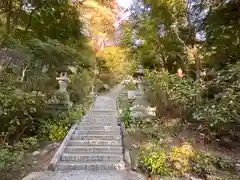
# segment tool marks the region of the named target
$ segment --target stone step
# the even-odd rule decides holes
[[[105,130],[116,131],[120,130],[120,126],[116,125],[115,126],[111,126],[103,125],[105,126],[92,125],[88,125],[84,126],[78,125],[76,128],[76,130],[94,130],[92,131],[98,130],[102,130],[100,131]]]
[[[89,122],[96,123],[94,122],[99,123],[107,123],[116,122],[119,120],[117,118],[107,119],[94,119],[90,118],[88,119],[84,119],[80,122]]]
[[[97,109],[91,109],[89,112],[90,115],[100,115],[98,114],[103,115],[110,116],[117,115],[118,111],[117,110],[103,109],[95,108]]]
[[[84,126],[94,125],[99,126],[117,126],[118,124],[118,122],[111,121],[107,122],[98,122],[84,121],[85,122],[80,122],[79,125]]]
[[[94,140],[96,141],[92,140],[93,141],[89,140],[71,140],[68,142],[68,146],[122,146],[122,141],[120,140]]]
[[[120,133],[120,129],[114,131],[112,130],[76,130],[75,129],[74,134],[79,135],[89,135],[87,134],[96,135],[105,135],[103,134],[112,135],[119,135]]]
[[[92,134],[86,135],[80,135],[74,134],[71,136],[71,140],[91,140],[95,141],[104,140],[121,140],[121,136],[120,134],[118,135],[109,135],[105,134],[101,135],[90,135]]]
[[[90,171],[103,170],[121,170],[123,169],[125,165],[121,162],[115,161],[94,161],[84,162],[66,161],[60,161],[57,166],[57,169],[60,170],[86,170]]]
[[[84,121],[80,122],[80,125],[84,126],[89,125],[97,125],[101,126],[108,125],[113,125],[117,126],[119,122],[117,121],[94,121],[90,120],[88,121]]]
[[[64,161],[96,161],[123,161],[123,153],[94,153],[90,152],[90,153],[85,152],[85,153],[72,152],[70,153],[63,153],[62,157],[61,155],[61,160]]]
[[[122,146],[67,146],[64,151],[65,152],[67,153],[72,152],[78,152],[80,153],[85,152],[102,153],[112,153],[110,152],[117,153],[122,153],[123,151],[123,150]]]
[[[116,115],[88,115],[90,116],[86,116],[81,120],[84,121],[91,121],[89,120],[94,121],[115,121],[113,120],[117,121],[118,119]]]

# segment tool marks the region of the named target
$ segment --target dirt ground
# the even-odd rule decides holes
[[[202,137],[196,136],[195,132],[190,130],[190,129],[187,130],[183,128],[183,129],[177,136],[165,135],[162,139],[162,143],[166,145],[164,146],[169,148],[169,149],[174,146],[178,146],[184,143],[185,142],[190,142],[192,146],[195,151],[202,151],[225,156],[230,157],[239,162],[240,158],[240,150],[239,148],[231,149],[231,150],[221,146],[219,144],[215,143],[206,144],[202,143],[201,138]],[[136,131],[126,134],[124,137],[124,147],[128,149],[130,153],[131,159],[131,165],[133,169],[139,172],[142,172],[137,168],[138,166],[137,162],[138,158],[138,155],[140,151],[140,147],[142,144],[146,144],[146,146],[150,145],[154,142],[150,142],[151,140],[147,134],[143,133],[140,131]],[[239,175],[221,171],[216,179],[220,178],[222,180],[240,180],[240,173]]]
[[[41,144],[39,149],[35,150],[36,151],[26,153],[26,154],[23,160],[19,163],[14,165],[11,169],[6,172],[5,171],[5,176],[2,177],[1,180],[20,180],[27,175],[32,172],[38,172],[47,170],[49,164],[52,158],[60,145],[60,143],[58,142],[46,142]]]

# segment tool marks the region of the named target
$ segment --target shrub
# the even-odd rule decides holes
[[[165,176],[169,175],[170,172],[167,163],[167,154],[163,151],[155,151],[151,152],[145,153],[147,152],[145,152],[140,155],[140,164],[141,168],[146,170],[150,173],[158,175]]]
[[[199,177],[205,177],[206,175],[210,175],[215,173],[217,168],[218,169],[223,170],[234,171],[234,162],[231,158],[223,156],[215,155],[203,152],[197,152],[192,158],[192,171],[196,173]]]
[[[83,69],[81,73],[77,73],[70,76],[71,83],[69,84],[68,91],[70,95],[70,100],[75,103],[83,103],[85,99],[86,96],[88,96],[91,90],[92,81],[90,74],[87,70]]]
[[[175,173],[181,175],[186,172],[190,169],[190,161],[192,156],[193,158],[194,152],[192,146],[188,144],[185,144],[179,147],[173,147],[169,155],[169,159],[171,163]]]
[[[30,149],[34,149],[35,148],[39,145],[36,137],[31,137],[29,138],[24,138],[20,141],[11,146],[12,145],[2,144],[0,147],[0,175],[5,175],[11,166],[16,164],[20,162],[24,157],[24,153]]]
[[[235,164],[233,159],[229,157],[223,156],[216,156],[214,160],[214,163],[217,168],[223,170],[234,171],[235,167]]]
[[[218,155],[211,154],[200,151],[201,152],[194,151],[190,144],[185,143],[181,146],[174,147],[169,151],[164,150],[155,145],[147,144],[140,149],[139,162],[140,168],[144,170],[153,175],[159,175],[164,176],[168,175],[175,176],[181,176],[189,172],[193,172],[198,176],[204,178],[208,175],[211,175],[217,172],[217,169],[221,170],[234,171],[234,162],[231,158]]]
[[[121,114],[121,119],[123,122],[126,129],[130,128],[133,124],[133,121],[130,115],[131,112],[130,112],[129,108],[123,108]]]
[[[228,134],[235,135],[240,132],[239,126],[240,124],[240,90],[239,85],[240,67],[240,63],[236,63],[238,64],[228,66],[226,69],[219,71],[217,77],[211,81],[207,83],[208,93],[212,93],[212,98],[203,102],[200,106],[196,108],[195,112],[193,114],[194,119],[200,122],[219,134]],[[211,92],[211,89],[215,89],[215,93]]]
[[[213,159],[211,155],[210,154],[198,153],[192,158],[192,168],[193,172],[194,172],[200,177],[204,177],[207,173],[208,175],[213,174],[213,173],[216,169],[213,165]]]
[[[64,124],[59,123],[57,124],[50,124],[49,129],[49,139],[53,141],[58,141],[63,140],[67,133],[69,129],[69,127],[67,126],[62,125]]]
[[[0,135],[2,143],[12,142],[15,140],[21,140],[23,136],[27,134],[29,135],[34,132],[37,128],[38,122],[40,118],[44,113],[43,111],[46,101],[45,97],[42,93],[38,92],[24,92],[15,86],[9,86],[0,86],[0,104],[1,110],[0,108],[1,121],[2,121],[0,129],[1,135]]]
[[[38,135],[41,137],[39,138],[49,139],[52,141],[59,141],[64,139],[64,138],[67,134],[69,130],[74,123],[81,118],[84,112],[83,106],[79,106],[75,108],[74,109],[67,112],[64,112],[57,114],[58,115],[49,119],[44,120],[41,122]]]
[[[162,115],[164,110],[172,109],[177,110],[177,111],[180,115],[184,115],[182,114],[188,112],[195,106],[195,100],[196,92],[198,88],[201,89],[194,83],[193,83],[191,79],[187,77],[181,78],[173,74],[169,74],[169,73],[165,71],[162,71],[158,72],[154,71],[152,72],[148,72],[146,77],[149,89],[149,96],[153,103],[155,103],[157,107],[158,115]]]
[[[71,126],[71,124],[67,124],[60,121],[63,119],[57,118],[53,119],[50,119],[43,121],[40,127],[39,132],[38,134],[41,139],[48,139],[52,141],[58,141],[63,140]]]
[[[7,169],[12,165],[15,163],[19,162],[21,159],[22,161],[22,159],[24,155],[24,151],[19,150],[17,151],[13,151],[10,147],[6,147],[2,146],[1,148],[0,146],[0,171],[3,171]]]

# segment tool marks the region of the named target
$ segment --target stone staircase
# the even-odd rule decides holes
[[[87,114],[83,118],[81,122],[77,124],[70,138],[66,144],[58,161],[55,166],[55,170],[124,170],[125,167],[123,159],[123,152],[121,130],[118,120],[117,104],[116,99],[108,96],[101,96],[97,97],[93,106]]]
[[[97,180],[146,180],[146,178],[140,174],[132,171],[126,170],[124,160],[124,152],[122,140],[122,133],[120,123],[118,119],[118,112],[116,94],[123,86],[119,85],[115,89],[105,96],[98,96],[87,114],[83,117],[81,121],[73,126],[70,130],[50,163],[49,168],[52,171],[38,172],[33,172],[22,180]]]

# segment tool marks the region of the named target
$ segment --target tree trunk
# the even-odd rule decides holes
[[[197,48],[196,44],[193,44],[193,55],[195,60],[196,72],[196,84],[199,85],[200,81],[200,69],[201,65],[200,60],[197,56],[196,54],[197,52]],[[197,86],[196,93],[196,104],[198,105],[201,100],[200,93],[198,89],[198,88]]]
[[[11,20],[12,6],[12,0],[8,0],[6,3],[6,10],[7,14],[6,19],[6,33],[9,34],[11,33]]]

